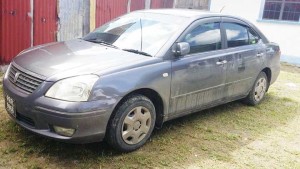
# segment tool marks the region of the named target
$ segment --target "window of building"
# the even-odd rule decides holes
[[[189,33],[186,35],[183,41],[188,42],[190,45],[190,54],[195,53],[211,51],[221,49],[222,47],[221,38],[220,23],[207,23],[209,24],[204,24],[199,26],[194,29]]]
[[[300,21],[300,0],[266,0],[265,3],[263,14],[263,19],[277,20],[294,21]]]

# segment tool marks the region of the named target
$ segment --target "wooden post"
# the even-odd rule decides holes
[[[90,0],[90,31],[93,31],[96,27],[96,0]]]

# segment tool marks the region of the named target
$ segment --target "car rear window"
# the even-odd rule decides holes
[[[223,23],[223,25],[226,31],[227,39],[227,44],[229,48],[232,47],[236,47],[240,46],[249,45],[248,28],[242,25],[234,23]]]

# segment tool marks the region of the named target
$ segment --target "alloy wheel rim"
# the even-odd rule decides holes
[[[146,108],[142,106],[138,106],[131,110],[126,116],[123,122],[122,129],[122,137],[123,139],[126,143],[131,145],[136,144],[143,140],[146,136],[150,129],[151,123],[151,115],[150,111]]]
[[[255,88],[255,90],[254,97],[257,102],[261,100],[264,96],[266,91],[267,86],[267,82],[265,78],[260,78],[257,82]]]

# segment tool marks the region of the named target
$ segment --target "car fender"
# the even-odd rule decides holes
[[[157,92],[161,96],[163,103],[164,113],[168,113],[170,92],[171,74],[171,61],[167,60],[161,62],[143,66],[121,71],[116,72],[101,76],[99,80],[95,84],[91,93],[90,100],[98,100],[110,98],[114,98],[111,109],[113,110],[122,98],[127,95],[139,89],[151,89]]]

